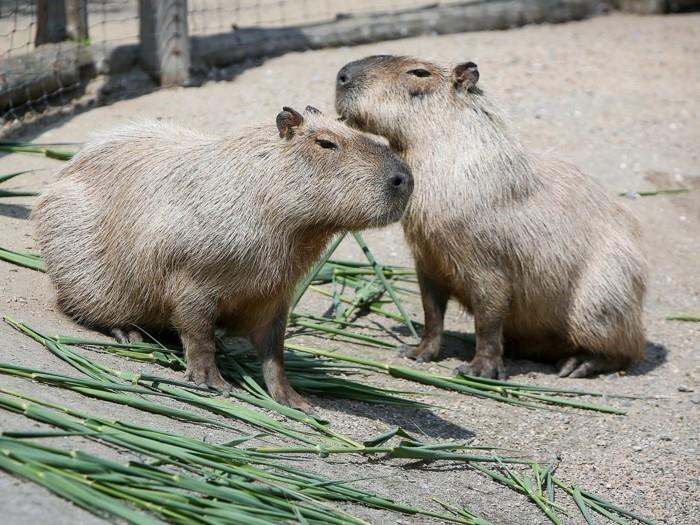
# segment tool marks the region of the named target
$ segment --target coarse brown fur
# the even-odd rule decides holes
[[[406,166],[389,148],[309,107],[303,116],[288,107],[277,116],[277,125],[263,125],[224,137],[210,137],[173,124],[151,122],[111,132],[87,146],[62,169],[57,182],[42,196],[34,212],[38,239],[61,309],[85,325],[110,330],[122,340],[127,329],[177,329],[184,345],[188,365],[186,377],[224,391],[231,389],[215,365],[214,327],[218,324],[237,334],[249,335],[261,357],[263,374],[270,393],[276,400],[304,410],[310,407],[290,386],[283,370],[283,340],[290,301],[297,281],[308,271],[334,233],[387,224],[401,217],[412,190],[412,178]]]
[[[436,357],[440,349],[444,313],[448,299],[455,298],[474,315],[477,341],[475,359],[457,369],[462,373],[491,377],[503,376],[503,340],[515,355],[564,360],[560,375],[578,377],[626,367],[631,361],[642,357],[645,339],[641,315],[648,271],[637,221],[595,181],[569,164],[542,160],[524,151],[519,142],[512,136],[500,112],[477,84],[480,73],[471,61],[449,69],[420,59],[381,55],[346,64],[337,75],[336,108],[351,126],[386,137],[414,173],[416,189],[402,222],[407,240],[416,260],[425,315],[425,331],[419,347],[406,349],[406,356],[425,362]]]

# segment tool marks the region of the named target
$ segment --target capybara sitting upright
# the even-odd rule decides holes
[[[239,334],[249,335],[261,358],[263,375],[269,392],[277,401],[306,411],[311,407],[289,384],[283,368],[283,341],[291,295],[298,280],[309,270],[334,233],[388,224],[401,218],[412,191],[413,179],[405,164],[385,146],[309,107],[303,116],[289,107],[277,115],[277,125],[261,125],[224,137],[211,137],[172,124],[150,123],[115,131],[88,145],[61,170],[58,181],[42,196],[34,213],[39,243],[61,308],[81,323],[122,334],[131,327],[177,330],[183,342],[187,363],[186,377],[225,392],[231,388],[216,367],[214,329],[217,324]]]
[[[514,355],[561,360],[560,376],[582,377],[598,372],[620,370],[642,355],[645,342],[642,313],[647,271],[637,221],[593,180],[569,164],[541,160],[523,150],[494,106],[477,84],[480,74],[472,61],[448,68],[414,58],[381,55],[349,63],[337,73],[336,108],[351,126],[384,136],[412,169],[417,187],[402,221],[405,235],[415,257],[425,313],[425,330],[419,347],[405,349],[406,356],[425,362],[438,356],[447,301],[454,297],[475,317],[476,353],[472,361],[457,368],[460,373],[493,378],[503,376],[503,340]]]

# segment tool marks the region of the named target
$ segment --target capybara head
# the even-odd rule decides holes
[[[475,98],[482,94],[477,85],[479,74],[476,64],[466,61],[450,69],[417,58],[388,55],[376,55],[348,63],[339,70],[336,80],[336,110],[350,126],[386,137],[394,147],[399,149],[418,122],[424,125],[431,119],[441,123],[450,118],[453,111],[461,111],[473,104]]]
[[[309,105],[303,115],[291,108],[285,107],[277,116],[277,126],[291,171],[289,183],[283,186],[290,199],[288,212],[299,212],[318,226],[349,230],[385,225],[400,219],[407,205],[413,190],[413,178],[407,165],[392,152],[390,148],[368,135],[350,128],[334,119],[325,116],[318,110]]]

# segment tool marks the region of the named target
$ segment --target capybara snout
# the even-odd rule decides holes
[[[346,125],[328,118],[315,108],[308,106],[303,116],[288,107],[279,115],[277,121],[280,136],[288,137],[288,147],[300,164],[307,166],[300,172],[309,174],[310,178],[297,175],[290,181],[286,191],[300,200],[306,200],[315,214],[318,209],[327,210],[324,215],[336,224],[341,221],[344,228],[352,230],[373,226],[382,226],[400,219],[407,205],[413,189],[413,180],[408,166],[384,144],[369,135],[350,129]],[[313,191],[307,185],[316,186]]]

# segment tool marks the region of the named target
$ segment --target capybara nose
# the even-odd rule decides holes
[[[341,68],[337,75],[337,88],[345,88],[351,85],[361,74],[364,64],[362,61],[355,61],[347,64]]]
[[[389,177],[389,184],[392,189],[397,192],[410,194],[413,190],[413,176],[407,168],[402,166],[391,173]]]
[[[391,180],[391,184],[395,187],[400,187],[406,185],[406,180],[407,178],[405,174],[396,174],[392,176]]]

